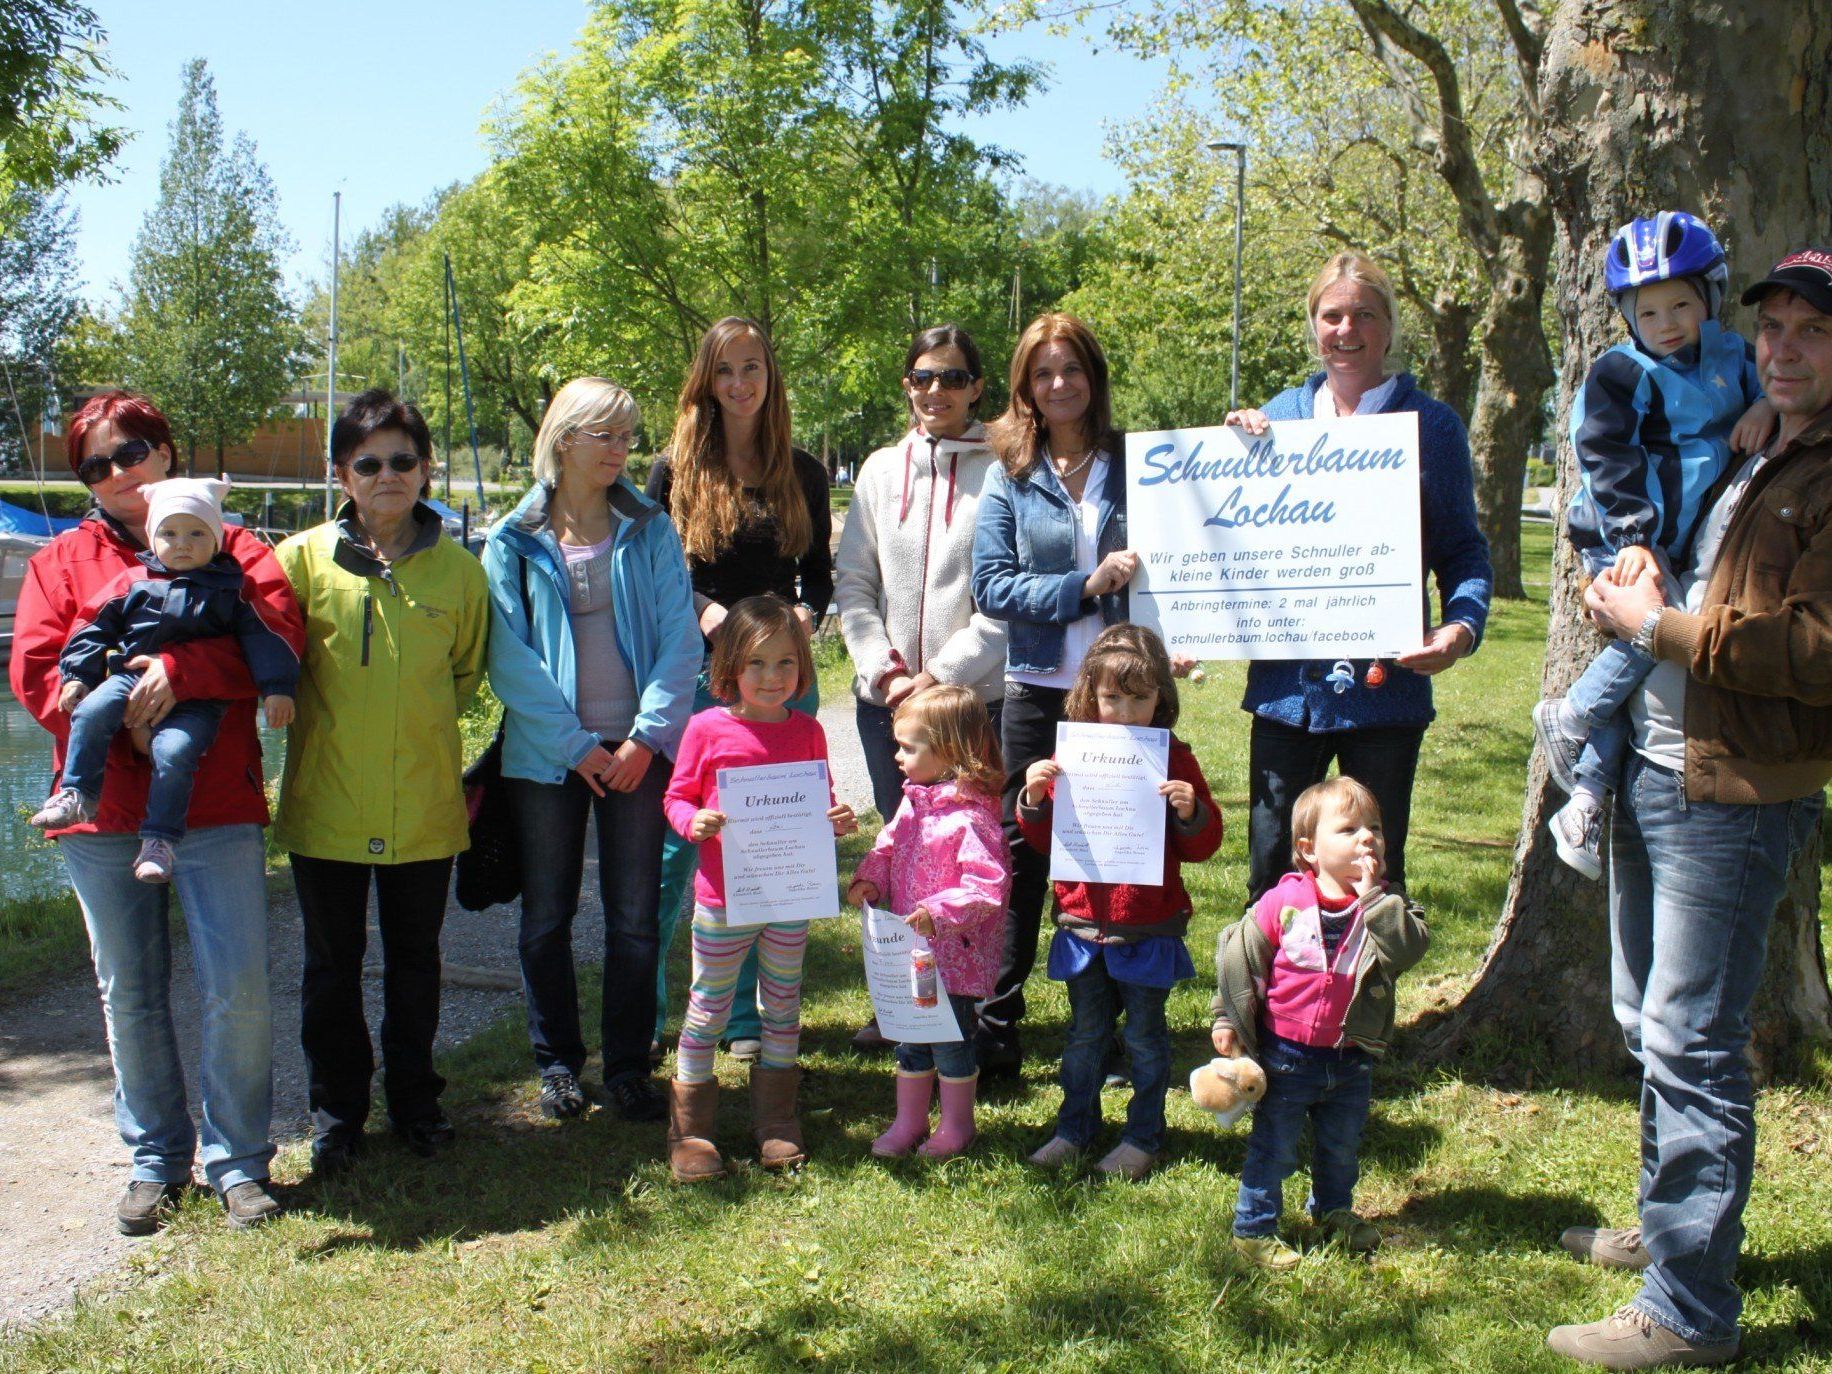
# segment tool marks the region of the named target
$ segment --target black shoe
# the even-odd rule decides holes
[[[122,1235],[139,1236],[152,1234],[162,1226],[193,1186],[189,1181],[165,1183],[149,1180],[135,1180],[130,1182],[118,1200],[115,1213],[118,1229]]]
[[[221,1199],[231,1227],[237,1229],[252,1229],[278,1217],[283,1210],[280,1203],[267,1191],[267,1180],[248,1180],[232,1186],[222,1192]]]
[[[620,1119],[629,1122],[652,1122],[664,1120],[668,1114],[668,1104],[651,1079],[645,1076],[632,1074],[605,1085],[614,1111]]]
[[[1014,1032],[1010,1040],[979,1039],[975,1044],[981,1082],[1003,1080],[1016,1082],[1022,1078],[1023,1057],[1021,1045]]]
[[[435,1111],[434,1115],[409,1123],[395,1123],[394,1132],[414,1154],[424,1158],[432,1158],[452,1145],[456,1137],[455,1127],[442,1112]]]
[[[588,1105],[575,1074],[564,1070],[559,1070],[543,1075],[540,1082],[539,1105],[542,1116],[554,1119],[572,1119],[584,1114]]]
[[[311,1171],[322,1178],[346,1173],[354,1167],[362,1151],[361,1134],[342,1131],[331,1131],[314,1137],[311,1147]]]

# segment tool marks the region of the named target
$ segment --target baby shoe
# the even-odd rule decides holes
[[[160,838],[144,838],[132,867],[135,878],[143,882],[161,884],[170,882],[175,863],[175,857],[170,842]]]
[[[1233,1246],[1237,1254],[1253,1265],[1276,1272],[1289,1272],[1301,1264],[1303,1256],[1275,1234],[1255,1237],[1233,1236]]]
[[[1549,827],[1559,859],[1586,878],[1594,881],[1601,877],[1600,840],[1603,806],[1593,797],[1581,793],[1573,796],[1550,820]]]

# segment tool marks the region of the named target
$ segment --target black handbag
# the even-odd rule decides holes
[[[462,777],[468,821],[469,847],[457,856],[455,868],[455,897],[461,907],[471,912],[516,900],[521,895],[521,850],[515,817],[501,769],[505,725],[501,719],[493,740]],[[527,582],[526,560],[521,564],[521,592],[526,618],[532,623]]]

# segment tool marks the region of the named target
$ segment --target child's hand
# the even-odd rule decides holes
[[[908,926],[926,939],[933,939],[935,935],[934,921],[926,906],[918,905],[904,920]]]
[[[1630,545],[1619,551],[1612,566],[1602,574],[1605,579],[1619,586],[1626,586],[1647,576],[1660,577],[1659,564],[1651,550],[1644,546]]]
[[[1061,773],[1061,767],[1052,759],[1042,759],[1032,764],[1026,772],[1026,779],[1021,798],[1023,804],[1033,807],[1040,805],[1054,781]]]
[[[1775,429],[1778,413],[1773,404],[1765,398],[1760,398],[1748,408],[1734,426],[1730,436],[1730,445],[1733,451],[1742,454],[1756,453],[1766,446]]]
[[[1358,856],[1354,861],[1354,876],[1351,884],[1358,897],[1365,897],[1380,886],[1384,873],[1384,862],[1378,854],[1366,853]]]
[[[262,706],[266,726],[271,729],[281,728],[291,723],[294,717],[294,700],[291,696],[273,695],[264,699]]]
[[[855,878],[847,890],[847,901],[849,905],[859,906],[868,903],[875,905],[881,900],[881,891],[876,884],[861,878]]]
[[[832,825],[834,836],[840,837],[857,832],[858,826],[856,817],[850,806],[842,803],[831,808],[826,814]]]
[[[60,692],[58,704],[60,710],[66,714],[70,714],[88,693],[88,688],[79,680],[72,679],[65,682]]]
[[[1238,1057],[1239,1045],[1238,1035],[1231,1025],[1219,1023],[1212,1028],[1211,1041],[1217,1055],[1226,1058]]]
[[[709,809],[701,809],[695,813],[690,826],[688,839],[693,842],[700,843],[718,834],[724,827],[727,819],[724,813]]]
[[[1159,794],[1165,797],[1180,819],[1187,822],[1194,813],[1196,801],[1193,785],[1187,781],[1173,779],[1159,785]]]

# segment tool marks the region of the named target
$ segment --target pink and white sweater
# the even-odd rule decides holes
[[[904,916],[922,904],[932,914],[936,932],[932,944],[943,986],[950,995],[984,998],[993,992],[1004,942],[1011,877],[1009,850],[1002,831],[997,800],[950,781],[926,785],[904,782],[904,801],[857,869],[855,878],[875,885],[882,895],[879,905]]]

